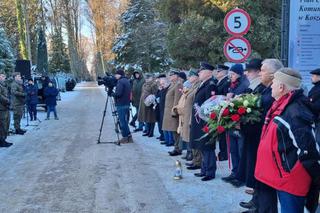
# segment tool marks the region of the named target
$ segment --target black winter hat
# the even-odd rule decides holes
[[[214,67],[208,63],[206,62],[200,62],[200,70],[199,68],[200,71],[205,70],[209,70],[213,71],[214,69]]]
[[[230,71],[231,71],[241,76],[242,76],[244,72],[243,65],[241,64],[237,64],[233,65],[230,69]]]
[[[122,70],[120,69],[116,71],[116,74],[123,76],[125,75],[125,72]]]
[[[216,64],[216,70],[219,70],[217,71],[222,70],[229,70],[229,67],[222,64],[218,64],[217,66]]]
[[[178,76],[184,80],[184,81],[187,80],[187,77],[185,73],[184,72],[180,72],[179,71]]]
[[[246,70],[249,71],[247,70],[252,70],[257,71],[261,69],[262,65],[262,59],[254,58],[255,59],[251,59],[249,62],[249,63],[246,64]]]

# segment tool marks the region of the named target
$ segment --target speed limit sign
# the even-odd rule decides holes
[[[226,16],[224,20],[224,25],[227,32],[232,35],[237,36],[241,36],[247,34],[248,30],[249,31],[251,23],[251,19],[249,14],[245,11],[242,9],[237,8],[232,10],[231,10]]]

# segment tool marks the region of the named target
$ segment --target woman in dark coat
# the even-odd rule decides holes
[[[49,82],[48,87],[47,86],[44,90],[45,101],[47,108],[47,116],[46,120],[49,120],[50,118],[50,113],[51,111],[54,112],[55,119],[58,120],[58,118],[56,108],[57,103],[56,99],[59,92],[53,85],[52,82]]]

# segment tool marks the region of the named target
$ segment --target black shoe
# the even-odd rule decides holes
[[[21,131],[21,129],[17,129],[15,132],[15,134],[22,135],[24,135],[25,132]]]
[[[246,211],[241,212],[243,213],[258,213],[258,211],[256,207],[253,207],[249,209]]]
[[[185,163],[185,165],[189,167],[194,166],[193,163]]]
[[[134,132],[138,132],[144,130],[141,128],[137,128],[132,131]]]
[[[209,181],[215,178],[215,177],[210,176],[206,176],[201,179],[203,181]]]
[[[131,126],[135,128],[136,128],[135,122],[132,121],[128,124]]]
[[[244,184],[244,183],[236,179],[232,179],[234,180],[230,180],[229,183],[231,183],[234,187],[238,188],[245,185]]]
[[[149,134],[150,133],[145,133],[141,136],[148,136]]]
[[[162,139],[161,138],[160,136],[155,138],[158,140]]]
[[[154,136],[153,133],[152,134],[148,134],[148,137],[153,137]]]
[[[174,146],[174,144],[166,144],[167,148],[168,147]]]
[[[223,177],[222,180],[226,182],[230,182],[231,180],[235,179],[235,176],[232,174],[226,177]]]
[[[5,141],[1,141],[0,143],[0,147],[9,147],[14,144],[10,143],[9,143]]]
[[[254,203],[251,199],[249,202],[240,202],[239,205],[243,208],[250,209],[254,207],[255,207]]]
[[[195,173],[194,176],[199,177],[205,177],[205,175],[201,173]]]
[[[165,141],[161,141],[160,144],[162,145],[166,145],[166,142]]]
[[[188,170],[194,170],[201,169],[201,167],[199,166],[193,166],[195,165],[187,167]]]
[[[26,133],[28,131],[21,129],[19,129],[21,132]]]
[[[182,154],[182,152],[180,151],[174,150],[171,152],[169,152],[169,155],[172,156],[177,156]]]

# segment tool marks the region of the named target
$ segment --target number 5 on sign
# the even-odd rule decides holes
[[[247,34],[248,30],[249,31],[251,23],[251,19],[248,13],[245,11],[241,9],[236,8],[236,9],[231,10],[226,16],[224,20],[224,25],[227,32],[232,35],[237,36],[241,36]]]

